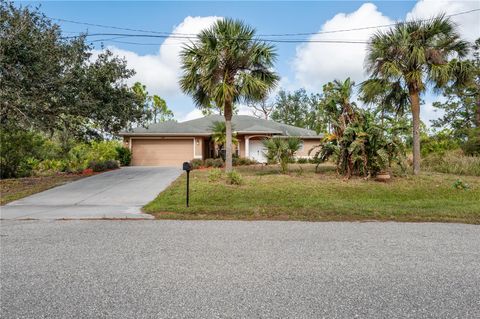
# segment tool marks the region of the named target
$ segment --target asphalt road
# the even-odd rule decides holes
[[[345,223],[182,221],[2,221],[0,226],[1,254],[1,318],[480,318],[480,226],[451,224],[369,223]]]
[[[0,219],[68,219],[91,218],[136,218],[153,219],[151,215],[141,213],[141,207],[153,199],[183,172],[179,168],[165,167],[147,167],[133,166],[107,172],[89,177],[44,191],[10,203],[0,208]]]

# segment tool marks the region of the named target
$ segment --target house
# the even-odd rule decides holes
[[[125,145],[132,151],[132,165],[159,166],[180,166],[183,162],[195,159],[204,159],[214,157],[219,147],[211,140],[212,128],[217,121],[224,121],[224,117],[220,115],[212,115],[201,118],[178,123],[171,121],[153,124],[146,128],[141,127],[119,133],[123,136]],[[238,140],[238,144],[234,146],[234,152],[240,157],[246,157],[261,162],[266,162],[262,140],[266,138],[275,137],[297,137],[302,140],[303,144],[296,157],[308,157],[308,151],[314,146],[319,144],[321,137],[314,131],[245,115],[234,115],[232,119],[233,130]]]

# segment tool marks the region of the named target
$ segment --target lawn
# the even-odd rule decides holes
[[[31,177],[12,179],[6,179],[0,180],[0,206],[10,202],[48,189],[57,186],[82,178],[85,175],[67,174],[59,174],[59,175],[36,177]]]
[[[433,173],[423,173],[419,176],[394,177],[389,183],[384,183],[356,178],[345,181],[337,176],[332,166],[322,166],[319,173],[315,173],[313,165],[303,165],[293,164],[288,175],[277,174],[278,168],[257,166],[236,168],[242,174],[243,182],[242,186],[227,185],[224,179],[211,183],[208,178],[209,170],[197,170],[191,172],[191,187],[190,208],[185,208],[185,173],[154,200],[144,207],[144,211],[152,214],[159,219],[222,219],[269,220],[338,221],[344,220],[419,221],[456,222],[480,224],[480,177]],[[469,185],[469,190],[456,189],[452,186],[458,178]]]

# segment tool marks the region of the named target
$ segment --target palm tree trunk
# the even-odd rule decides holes
[[[232,171],[232,125],[231,121],[232,117],[232,105],[230,101],[226,101],[224,107],[225,124],[226,128],[226,138],[225,153],[226,151],[225,158],[225,172],[227,173]]]
[[[414,175],[418,175],[420,172],[420,160],[421,156],[420,151],[420,107],[419,92],[410,90],[410,94],[411,108],[412,113],[413,127],[413,171]]]

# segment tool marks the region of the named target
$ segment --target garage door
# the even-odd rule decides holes
[[[132,165],[143,166],[179,166],[184,162],[193,159],[193,139],[132,139]]]

